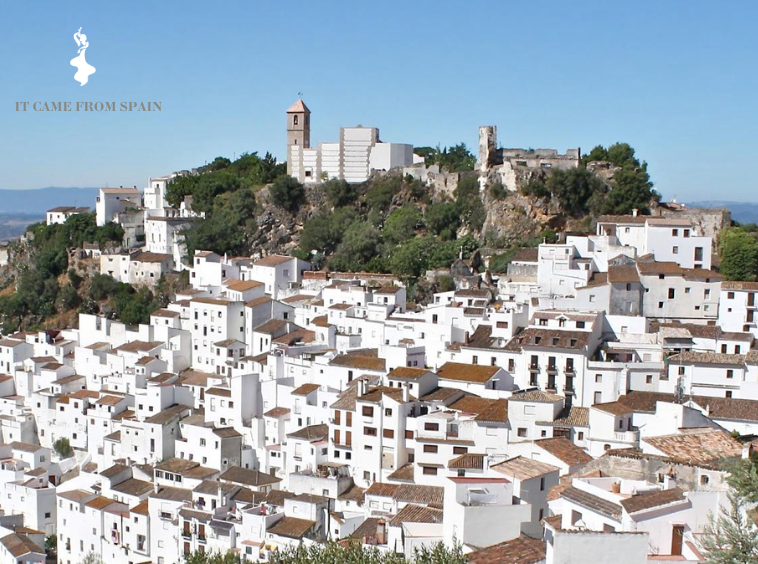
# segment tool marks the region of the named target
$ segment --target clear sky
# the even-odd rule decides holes
[[[145,185],[147,178],[201,165],[215,157],[267,150],[285,158],[285,109],[302,93],[312,112],[312,142],[337,140],[339,126],[379,126],[382,140],[427,145],[476,144],[478,125],[496,124],[501,146],[567,149],[628,141],[649,164],[653,181],[665,197],[683,200],[720,199],[757,201],[758,79],[756,74],[758,2],[734,0],[721,3],[698,1],[501,1],[265,2],[260,0],[203,2],[181,1],[18,1],[0,3],[0,188]],[[161,113],[15,113],[16,101],[159,101]],[[89,39],[86,60],[98,70],[84,87],[73,80],[76,69],[68,63],[78,54],[73,35],[80,26]]]

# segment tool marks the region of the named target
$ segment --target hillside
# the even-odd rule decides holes
[[[557,231],[591,229],[595,217],[602,213],[629,213],[636,208],[643,213],[657,197],[645,167],[628,144],[617,144],[607,148],[596,146],[579,167],[569,170],[521,167],[511,172],[516,178],[515,190],[505,190],[495,172],[482,180],[474,170],[475,158],[462,144],[453,151],[423,148],[427,165],[443,165],[427,182],[395,172],[375,173],[367,182],[352,185],[336,179],[304,186],[284,174],[284,165],[269,157],[246,155],[234,162],[219,157],[197,175],[177,178],[169,185],[168,199],[174,206],[190,195],[193,208],[207,215],[186,233],[190,255],[196,249],[211,249],[221,254],[244,255],[267,253],[286,253],[308,258],[319,268],[389,272],[405,278],[416,278],[430,268],[448,266],[462,251],[466,256],[481,246],[503,254],[517,247],[554,239]],[[593,166],[602,160],[607,166]]]
[[[458,257],[469,258],[483,249],[492,272],[504,272],[516,249],[555,240],[561,231],[591,231],[600,213],[628,213],[637,208],[644,214],[657,198],[645,168],[628,145],[619,144],[606,148],[597,146],[577,168],[551,170],[540,167],[517,167],[515,190],[505,189],[495,173],[482,178],[473,170],[475,158],[462,144],[449,151],[425,148],[426,165],[434,165],[434,176],[425,181],[395,172],[376,173],[366,182],[352,185],[337,179],[304,186],[286,174],[286,166],[268,155],[246,154],[235,161],[219,157],[197,174],[177,177],[168,185],[166,198],[174,207],[183,202],[206,217],[184,231],[189,257],[197,248],[235,256],[259,256],[271,253],[289,254],[307,259],[318,269],[391,273],[407,282],[411,299],[422,303],[434,292],[450,287],[450,277],[424,279],[427,270],[448,269]],[[96,228],[93,214],[78,214],[62,225],[33,225],[29,243],[14,242],[11,264],[0,271],[0,331],[5,332],[33,327],[76,323],[76,311],[98,312],[126,323],[147,322],[150,312],[166,303],[176,286],[186,284],[187,277],[174,276],[163,278],[154,293],[146,288],[136,289],[96,273],[98,267],[71,254],[85,242],[103,247],[119,243],[124,232],[115,223]],[[91,201],[65,203],[92,205]]]

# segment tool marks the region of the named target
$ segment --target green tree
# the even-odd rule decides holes
[[[479,184],[476,176],[472,175],[468,175],[461,178],[455,191],[456,203],[459,213],[463,222],[475,231],[481,231],[486,217],[486,211],[479,192]]]
[[[407,278],[411,277],[415,278],[421,276],[429,266],[429,254],[431,249],[436,243],[434,238],[430,236],[410,239],[392,251],[390,258],[390,268],[392,273],[397,276]]]
[[[342,241],[338,247],[329,264],[331,270],[344,271],[358,271],[367,269],[370,262],[379,255],[382,243],[381,233],[376,227],[365,222],[354,222],[346,231]]]
[[[306,222],[302,231],[300,241],[300,248],[308,254],[312,251],[318,251],[323,254],[331,254],[343,238],[345,232],[358,218],[357,212],[351,208],[339,208],[332,213],[321,212]]]
[[[529,196],[533,196],[537,198],[544,198],[552,196],[550,190],[546,187],[545,183],[539,180],[533,180],[528,183],[521,188],[522,194]]]
[[[417,229],[421,227],[422,223],[422,216],[418,209],[412,205],[408,204],[393,211],[384,223],[383,233],[386,241],[391,244],[397,244],[413,237]]]
[[[53,447],[58,456],[63,459],[72,457],[74,454],[73,448],[70,445],[69,439],[66,437],[61,437],[53,443]]]
[[[626,167],[614,173],[610,191],[608,192],[602,205],[603,213],[622,214],[630,214],[634,209],[647,210],[651,201],[660,197],[653,189],[653,185],[650,181],[646,163],[639,168]]]
[[[57,534],[52,534],[45,537],[45,544],[44,548],[48,554],[55,554],[57,550]]]
[[[604,191],[604,183],[593,173],[584,168],[575,168],[566,170],[556,170],[549,177],[545,185],[546,189],[556,198],[564,212],[572,216],[581,217],[589,212],[590,203],[595,195]]]
[[[443,239],[448,240],[455,239],[460,223],[460,215],[456,204],[452,202],[438,202],[427,206],[425,213],[425,223],[432,233],[439,236]]]
[[[240,564],[241,560],[240,555],[230,551],[223,553],[218,551],[206,552],[195,551],[185,556],[185,564]]]
[[[435,165],[446,168],[452,172],[473,171],[477,160],[464,143],[460,143],[449,148],[437,146],[436,148],[426,147],[419,147],[414,149],[415,154],[424,157],[426,166]]]
[[[369,210],[376,211],[386,212],[391,205],[396,194],[400,191],[402,184],[402,179],[395,175],[389,175],[381,178],[372,182],[370,187],[365,197]]]
[[[335,179],[331,179],[321,185],[326,194],[327,198],[332,207],[337,208],[346,206],[355,202],[359,196],[355,186],[343,180]]]
[[[291,545],[273,554],[271,558],[271,564],[400,564],[409,562],[402,557],[392,552],[383,552],[374,547],[361,544],[357,539],[353,542],[330,542],[323,544],[303,545]],[[441,542],[431,547],[425,547],[416,550],[410,561],[416,564],[465,564],[467,560],[459,546],[448,548]]]
[[[490,192],[491,196],[495,199],[502,199],[506,197],[508,193],[502,183],[499,182],[492,184],[490,188]]]
[[[290,212],[295,212],[303,201],[305,196],[304,186],[291,176],[287,175],[282,175],[275,180],[270,188],[270,191],[274,204]]]
[[[756,272],[758,268],[758,243],[754,237],[739,227],[729,227],[721,232],[719,239],[720,272],[727,280],[750,281],[756,280]]]
[[[721,509],[718,515],[711,515],[710,523],[706,526],[701,541],[706,553],[707,562],[711,564],[749,564],[758,562],[758,531],[747,518],[745,500],[735,495],[729,495],[730,507]]]
[[[70,310],[78,307],[81,303],[81,299],[79,295],[71,284],[64,286],[61,292],[61,300],[62,306],[64,310]]]

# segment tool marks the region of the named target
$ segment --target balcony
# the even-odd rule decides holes
[[[614,434],[614,440],[620,442],[637,444],[640,439],[640,432],[637,428],[633,430],[623,431],[616,431]]]
[[[538,364],[533,364],[529,366],[529,371],[534,373],[535,372],[540,372],[540,368]]]
[[[575,375],[576,373],[575,367],[573,366],[566,366],[564,370],[565,374],[570,375]]]
[[[556,375],[558,372],[557,366],[553,365],[548,365],[547,369],[547,373],[549,374]]]

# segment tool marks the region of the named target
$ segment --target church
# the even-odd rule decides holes
[[[310,110],[300,98],[287,111],[287,167],[288,173],[302,183],[315,183],[336,178],[352,183],[366,182],[372,172],[413,165],[418,162],[422,162],[424,158],[414,155],[412,144],[386,143],[380,141],[378,128],[360,126],[341,128],[338,142],[320,142],[317,148],[311,148],[310,131]]]

